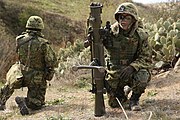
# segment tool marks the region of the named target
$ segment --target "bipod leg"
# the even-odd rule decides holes
[[[118,103],[123,111],[124,114],[127,120],[129,120],[129,119],[125,111],[125,110],[122,105],[118,98],[116,96],[116,101],[117,99]]]

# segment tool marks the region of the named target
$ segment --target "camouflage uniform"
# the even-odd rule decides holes
[[[139,98],[144,91],[150,79],[150,74],[148,69],[151,68],[151,51],[148,45],[148,40],[147,42],[148,37],[147,33],[143,30],[141,24],[139,28],[138,25],[138,16],[136,7],[131,3],[122,3],[117,9],[115,13],[115,19],[118,21],[118,16],[123,13],[129,14],[129,15],[133,16],[136,21],[131,27],[131,30],[127,32],[122,29],[121,28],[118,22],[117,22],[112,25],[111,26],[111,39],[107,42],[105,39],[104,45],[107,50],[108,55],[106,59],[107,63],[108,70],[107,73],[106,78],[113,89],[113,91],[121,102],[123,102],[127,100],[127,99],[124,92],[124,86],[128,85],[128,86],[132,88],[132,95],[130,99],[131,100],[135,99],[135,101],[139,102]],[[128,79],[121,79],[120,75],[123,70],[124,69],[129,66],[133,67],[134,71],[133,74],[129,75]],[[109,94],[108,93],[109,101],[109,105],[112,107],[119,107],[119,106],[115,98]]]
[[[48,42],[48,40],[44,39],[41,30],[45,27],[41,18],[37,16],[31,16],[28,20],[26,26],[27,30],[20,35],[16,38],[17,50],[19,60],[23,67],[21,67],[23,78],[19,79],[12,79],[8,80],[3,88],[1,88],[0,93],[0,99],[1,105],[5,105],[5,104],[9,97],[13,94],[14,90],[14,89],[18,89],[22,87],[26,87],[28,88],[27,97],[25,98],[25,102],[28,107],[29,108],[34,109],[38,109],[42,107],[45,103],[45,96],[47,85],[47,81],[45,80],[51,80],[53,76],[54,72],[54,68],[57,67],[57,61],[55,55]]]

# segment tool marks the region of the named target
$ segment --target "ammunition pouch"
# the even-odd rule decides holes
[[[10,81],[19,80],[23,79],[22,68],[25,66],[23,65],[18,62],[14,63],[16,64],[13,64],[9,70],[6,75],[6,80],[10,82]]]

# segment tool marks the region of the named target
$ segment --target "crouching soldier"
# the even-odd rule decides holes
[[[107,50],[108,56],[107,54],[108,65],[107,63],[108,68],[107,75],[106,73],[106,78],[112,89],[115,95],[119,100],[119,101],[123,103],[127,100],[127,97],[124,92],[124,86],[128,85],[128,86],[132,88],[132,94],[130,98],[130,101],[129,106],[131,110],[136,111],[141,110],[141,107],[139,105],[139,100],[141,96],[145,91],[147,85],[150,80],[150,76],[149,68],[151,68],[151,50],[148,44],[148,37],[147,33],[143,30],[142,25],[139,25],[138,12],[138,11],[135,5],[131,3],[123,3],[121,4],[120,4],[115,13],[115,18],[117,22],[112,25],[111,26],[111,38],[103,41],[104,45]],[[108,94],[109,101],[109,104],[112,108],[119,107],[119,105],[115,97],[110,94]]]
[[[29,109],[34,110],[40,109],[45,103],[45,97],[47,85],[47,79],[49,82],[52,78],[54,73],[54,68],[57,67],[57,60],[54,52],[50,46],[48,40],[44,39],[44,38],[41,31],[44,29],[44,24],[42,19],[38,16],[31,16],[28,20],[26,26],[26,31],[21,34],[22,35],[17,36],[16,41],[17,55],[19,59],[18,63],[14,64],[9,71],[7,75],[7,81],[4,86],[0,89],[0,110],[4,110],[6,102],[13,93],[14,89],[18,89],[22,87],[26,87],[28,88],[27,97],[16,97],[15,100],[18,105],[21,114],[24,115],[28,115],[29,113]],[[12,69],[17,68],[21,70],[21,72],[17,72],[19,70],[15,70],[16,72],[14,73],[17,73],[14,78],[12,76],[8,76],[12,70]],[[17,65],[19,64],[20,66]]]

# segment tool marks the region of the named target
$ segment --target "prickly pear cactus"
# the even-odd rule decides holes
[[[154,64],[155,64],[160,61],[162,61],[165,63],[171,63],[176,54],[179,54],[180,50],[180,19],[179,19],[176,21],[175,21],[171,18],[167,18],[169,19],[165,20],[162,18],[161,18],[156,22],[158,23],[152,24],[148,23],[144,24],[145,30],[146,28],[149,34],[149,43],[151,46],[153,50],[153,58]]]

